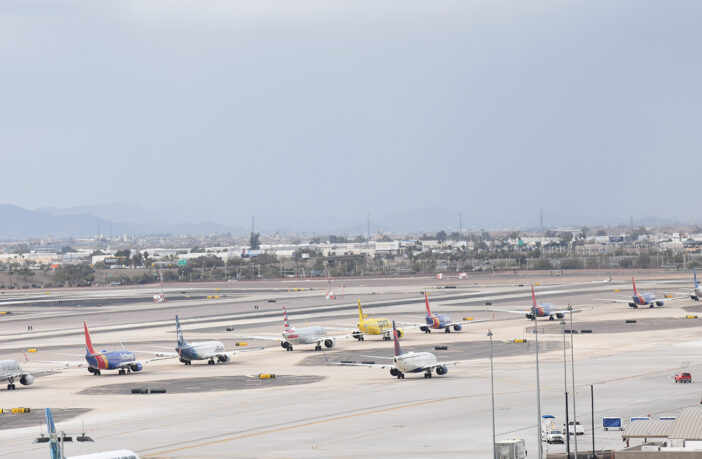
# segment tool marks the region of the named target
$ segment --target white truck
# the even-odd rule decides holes
[[[527,453],[524,440],[522,439],[510,439],[506,440],[498,441],[495,443],[496,453],[496,459],[526,459]]]
[[[566,434],[573,435],[573,434],[580,435],[584,435],[584,428],[579,421],[575,422],[571,421],[568,423],[568,427],[566,430],[566,426],[567,425],[563,424],[562,432],[565,436]]]
[[[556,427],[555,418],[553,415],[542,415],[541,434],[541,441],[545,441],[549,444],[561,444],[565,442],[565,437],[561,430]]]

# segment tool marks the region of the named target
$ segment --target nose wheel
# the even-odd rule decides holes
[[[11,384],[8,384],[7,387],[8,390],[15,390],[16,387],[15,386],[12,382]]]

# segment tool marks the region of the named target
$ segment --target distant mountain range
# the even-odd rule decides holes
[[[119,203],[63,208],[49,207],[32,210],[9,204],[0,204],[0,239],[20,240],[30,238],[94,237],[99,232],[103,235],[144,235],[148,234],[195,235],[221,234],[246,235],[251,230],[245,221],[251,217],[225,214],[205,207],[189,208],[185,207],[150,210],[138,206]],[[535,222],[520,223],[516,221],[488,222],[480,223],[480,217],[464,214],[459,222],[459,212],[438,208],[425,208],[406,211],[396,212],[382,216],[370,215],[370,223],[365,215],[340,217],[336,216],[296,214],[291,216],[269,211],[261,211],[262,215],[256,217],[256,230],[266,233],[296,234],[336,234],[341,235],[364,234],[370,229],[371,234],[383,233],[402,234],[433,233],[442,230],[449,232],[456,231],[461,227],[465,230],[475,231],[483,229],[519,229],[536,228]],[[579,218],[552,214],[546,216],[546,226],[552,228],[558,226],[582,226],[585,220],[588,226],[630,224],[630,219],[622,218],[615,224],[603,218]],[[675,220],[655,217],[646,217],[633,219],[634,226],[673,226],[681,224]],[[504,218],[516,218],[508,215]]]

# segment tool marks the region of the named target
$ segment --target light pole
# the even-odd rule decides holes
[[[492,439],[493,455],[493,459],[497,459],[496,446],[495,421],[494,395],[494,384],[493,361],[493,340],[492,338],[493,334],[490,329],[487,335],[490,340],[490,358],[491,380],[491,399],[492,421]]]
[[[566,321],[562,318],[560,322],[562,326],[563,343],[564,365],[564,383],[565,405],[565,414],[566,436],[566,445],[567,459],[570,459],[570,440],[568,430],[569,421],[568,404],[567,376],[567,363],[566,350],[565,329]]]
[[[537,401],[537,423],[536,427],[537,431],[537,435],[536,439],[538,448],[538,459],[542,459],[541,424],[540,388],[539,360],[538,329],[538,323],[536,318],[536,314],[534,314],[534,328],[536,351],[536,379]]]
[[[572,381],[572,394],[573,414],[574,436],[574,446],[575,458],[578,459],[577,434],[577,428],[576,405],[576,393],[575,386],[574,363],[573,333],[573,324],[572,319],[573,307],[569,304],[567,309],[568,309],[570,317],[570,329],[571,359]]]

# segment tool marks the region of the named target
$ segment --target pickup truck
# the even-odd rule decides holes
[[[568,425],[568,429],[566,429],[566,425],[564,423],[563,425],[562,432],[565,436],[567,434],[574,435],[572,434],[580,435],[584,435],[584,429],[580,422],[578,420],[575,424],[575,427],[573,421],[570,421]]]
[[[686,372],[682,372],[675,375],[675,382],[678,383],[691,383],[692,379],[690,373]]]
[[[541,436],[543,441],[546,441],[549,445],[554,443],[559,444],[564,444],[565,440],[563,433],[557,429],[551,430],[542,430]]]

